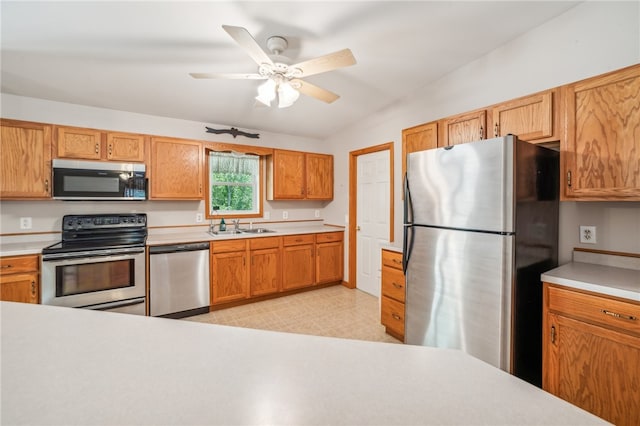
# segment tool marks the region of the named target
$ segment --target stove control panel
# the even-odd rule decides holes
[[[88,215],[64,215],[62,223],[62,230],[67,231],[88,230],[116,228],[146,228],[147,220],[147,214],[135,213],[129,214],[110,214]]]

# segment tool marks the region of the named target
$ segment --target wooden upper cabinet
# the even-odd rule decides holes
[[[504,136],[508,134],[516,135],[519,139],[536,143],[556,141],[560,141],[559,110],[557,104],[558,90],[551,90],[520,98],[499,104],[492,108],[492,122],[491,135],[495,137]]]
[[[51,174],[52,126],[44,124],[2,119],[0,123],[2,150],[0,157],[0,198],[6,199],[17,198],[51,198]]]
[[[100,160],[102,156],[102,132],[98,130],[72,127],[57,127],[57,136],[56,140],[57,148],[57,158],[87,159],[90,160]]]
[[[564,189],[562,193],[565,199],[600,200],[619,200],[640,201],[640,64],[624,69],[564,86],[565,109],[567,125],[567,135],[561,146],[561,153],[563,160]]]
[[[203,148],[201,142],[179,139],[152,137],[151,142],[151,158],[149,174],[150,188],[150,199],[202,199],[203,193]]]
[[[267,157],[267,200],[300,200],[304,199],[325,200],[333,200],[333,156],[329,155],[286,150],[275,149],[272,156]]]
[[[107,159],[114,161],[121,161],[144,162],[146,157],[145,152],[145,137],[142,135],[108,132],[106,136],[107,144]]]
[[[438,144],[438,122],[431,122],[402,130],[402,176],[405,177],[406,171],[407,155],[414,152],[437,148]]]
[[[306,179],[306,199],[329,200],[333,199],[333,156],[324,154],[305,153]]]
[[[145,135],[114,132],[104,132],[100,130],[84,128],[56,126],[56,158],[134,162],[144,162],[146,158]]]
[[[268,194],[268,198],[273,200],[284,199],[305,199],[305,157],[303,152],[284,150],[274,150],[273,154],[268,162],[268,167],[270,174],[270,180]]]
[[[477,141],[482,139],[486,139],[487,131],[486,124],[487,120],[486,117],[487,115],[486,110],[478,110],[442,119],[440,125],[442,133],[442,138],[438,140],[438,146],[450,146],[463,143]]]

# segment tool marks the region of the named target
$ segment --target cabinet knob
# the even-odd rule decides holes
[[[495,123],[494,130],[494,136],[497,137],[499,136],[499,127],[498,123]]]
[[[482,140],[484,139],[484,129],[482,125],[480,128],[480,132],[479,139]]]
[[[44,184],[45,188],[45,192],[49,193],[49,180],[47,179],[45,179]]]
[[[108,151],[108,155],[111,156],[112,154],[113,149],[113,145],[111,144],[109,144]]]
[[[392,313],[392,317],[396,320],[399,320],[397,321],[401,320],[401,318],[398,314],[394,313]]]
[[[403,288],[401,287],[403,286],[395,282],[392,283],[392,284],[395,288],[399,289]]]
[[[35,280],[32,280],[31,285],[31,292],[34,297],[36,294],[36,285]]]
[[[3,269],[7,269],[12,267],[12,265],[10,264],[6,264],[8,265],[2,265],[1,269],[2,268]]]
[[[96,143],[95,146],[95,153],[98,154],[99,152],[99,143]]]

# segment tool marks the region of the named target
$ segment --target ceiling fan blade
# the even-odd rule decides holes
[[[221,26],[249,55],[258,65],[265,63],[273,65],[272,61],[267,54],[258,44],[249,32],[245,28],[225,25]]]
[[[304,77],[325,72],[344,67],[356,64],[356,61],[350,49],[343,49],[343,50],[292,65],[288,68],[298,68],[302,70],[302,76]]]
[[[327,90],[314,85],[305,81],[298,79],[294,79],[290,82],[295,83],[300,85],[297,89],[300,93],[317,99],[323,101],[327,103],[331,103],[338,99],[340,96],[334,93]]]
[[[249,74],[235,73],[190,73],[191,76],[196,79],[244,79],[255,80],[266,79],[267,77],[254,73]]]

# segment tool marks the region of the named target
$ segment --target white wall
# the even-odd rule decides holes
[[[1,94],[1,116],[5,118],[138,133],[210,141],[318,152],[327,152],[326,146],[319,140],[247,129],[241,129],[254,133],[260,133],[260,139],[252,139],[207,133],[204,127],[223,128],[230,126],[204,123],[63,103],[6,94]],[[196,225],[196,212],[204,213],[204,202],[196,201],[96,202],[49,201],[0,201],[0,234],[17,233],[49,232],[60,231],[62,215],[69,214],[147,212],[150,227],[186,225]],[[322,211],[327,202],[311,201],[298,202],[278,201],[265,201],[264,212],[268,212],[272,221],[282,220],[282,211],[288,211],[288,221],[315,219],[315,209]],[[33,228],[25,231],[19,229],[19,217],[32,217]]]
[[[395,246],[402,247],[401,157],[401,129],[413,126],[579,80],[640,62],[640,2],[586,2],[497,49],[476,61],[460,68],[418,91],[411,97],[370,117],[331,137],[327,145],[334,148],[336,196],[324,212],[326,222],[343,224],[348,211],[348,152],[390,141],[395,142]],[[598,244],[584,247],[640,253],[640,203],[562,202],[560,217],[560,263],[570,261],[572,248],[578,246],[578,225],[598,225]]]

